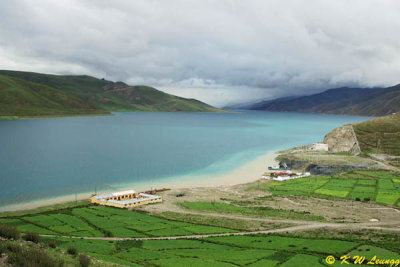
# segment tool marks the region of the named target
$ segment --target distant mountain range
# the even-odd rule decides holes
[[[188,99],[179,97],[162,92],[154,88],[140,85],[136,86],[131,86],[121,82],[114,82],[85,75],[79,76],[53,75],[27,72],[0,70],[0,116],[20,116],[24,117],[37,116],[56,116],[86,114],[108,114],[112,111],[173,111],[196,112],[221,112],[221,110],[194,99]]]
[[[342,88],[330,89],[321,93],[305,96],[287,97],[255,103],[242,108],[257,110],[273,111],[296,112],[316,113],[339,114],[375,116],[381,116],[391,114],[400,110],[400,85],[384,88]]]

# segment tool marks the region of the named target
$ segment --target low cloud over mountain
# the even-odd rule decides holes
[[[400,15],[400,2],[385,0],[292,1],[288,0],[272,1],[148,1],[81,1],[21,0],[21,1],[0,1],[0,68],[63,74],[86,74],[113,80],[121,80],[130,84],[144,84],[160,88],[167,92],[186,97],[192,97],[219,106],[240,102],[290,95],[314,93],[324,89],[345,86],[355,87],[390,86],[400,82]]]

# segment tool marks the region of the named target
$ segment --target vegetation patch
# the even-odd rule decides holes
[[[382,204],[391,205],[395,205],[400,198],[400,183],[393,181],[400,178],[400,174],[386,171],[354,171],[330,176],[314,176],[307,178],[303,178],[280,182],[272,181],[267,181],[261,184],[258,190],[265,190],[270,192],[274,195],[286,195],[309,196],[324,198],[345,198],[360,201],[371,201]],[[257,189],[254,186],[249,188],[251,190]]]
[[[306,266],[321,267],[325,266],[320,263],[321,259],[321,257],[314,256],[310,255],[302,254],[297,254],[281,265],[283,267],[302,266]]]
[[[168,236],[187,235],[209,233],[224,233],[235,232],[235,230],[222,225],[218,226],[196,224],[152,216],[141,212],[127,210],[108,207],[90,206],[65,209],[22,216],[4,218],[0,218],[0,222],[9,225],[13,224],[20,232],[34,232],[40,234],[61,235],[91,237],[113,236],[126,237],[147,237]]]
[[[344,234],[325,231],[310,232],[286,234],[282,235],[259,235],[212,237],[201,239],[153,240],[126,240],[122,241],[104,240],[93,240],[77,238],[59,237],[42,237],[38,244],[19,240],[15,241],[5,241],[0,244],[0,253],[4,253],[12,260],[22,260],[21,255],[33,261],[37,258],[31,258],[31,248],[37,249],[34,255],[52,264],[42,266],[57,266],[64,263],[64,266],[91,266],[108,266],[112,263],[128,266],[184,266],[188,264],[195,266],[317,266],[329,255],[339,256],[348,253],[375,253],[384,257],[396,257],[398,248],[399,236],[393,233],[381,233],[364,231],[357,235],[353,232]]]
[[[277,236],[270,235],[272,236],[239,236],[217,237],[206,238],[206,240],[217,242],[220,244],[226,244],[233,245],[238,247],[247,248],[263,249],[278,250],[298,252],[305,251],[310,251],[324,253],[339,254],[344,253],[357,246],[356,242],[336,240],[326,239],[314,239],[296,238]]]
[[[286,263],[290,265],[294,255],[304,255],[297,260],[306,263],[314,263],[324,260],[327,254],[340,255],[349,251],[354,251],[361,243],[334,239],[291,237],[272,235],[250,235],[243,236],[216,237],[192,240],[181,239],[175,240],[165,240],[125,241],[87,240],[63,238],[53,238],[61,248],[66,249],[71,246],[76,247],[79,253],[111,262],[132,266],[149,266],[153,265],[164,266],[186,266],[185,264],[196,266],[272,266]]]
[[[370,259],[374,256],[376,256],[382,259],[398,259],[400,255],[396,253],[385,249],[374,246],[366,245],[362,245],[364,246],[361,246],[356,249],[352,250],[349,254],[351,256],[357,255],[361,255],[366,257],[366,259]]]
[[[399,112],[395,114],[366,121],[352,125],[357,136],[361,150],[365,153],[380,153],[400,156],[400,114]],[[393,160],[392,164],[400,166],[399,161]]]

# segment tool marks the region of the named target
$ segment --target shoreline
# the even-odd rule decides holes
[[[214,111],[154,111],[132,110],[128,110],[110,111],[110,113],[84,114],[62,114],[56,115],[58,114],[50,115],[0,115],[0,121],[15,120],[28,120],[43,119],[66,118],[87,117],[102,117],[113,116],[117,115],[114,113],[127,112],[166,112],[189,113],[231,113],[235,114],[236,113],[241,113],[229,110],[220,109],[220,111],[217,107],[218,110]]]
[[[15,120],[31,120],[42,119],[67,118],[86,117],[95,117],[112,116],[116,116],[112,113],[106,113],[102,114],[101,113],[97,114],[70,114],[50,115],[46,115],[28,116],[22,115],[24,116],[17,115],[13,115],[7,116],[9,115],[0,116],[0,121]]]
[[[163,180],[142,182],[140,183],[129,183],[117,185],[119,187],[127,189],[133,189],[137,192],[156,188],[159,189],[163,188],[176,189],[190,189],[200,187],[208,187],[231,186],[253,182],[259,179],[264,172],[267,171],[267,166],[276,164],[275,158],[280,154],[278,152],[270,151],[250,161],[245,163],[230,171],[218,174],[186,175],[172,177]],[[37,200],[24,203],[6,205],[0,208],[0,213],[17,211],[28,210],[75,201],[75,200],[79,201],[89,199],[92,193],[90,192],[76,194]],[[107,193],[105,191],[100,193]]]

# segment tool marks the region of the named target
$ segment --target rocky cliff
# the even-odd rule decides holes
[[[351,125],[344,125],[346,126],[339,127],[335,129],[326,135],[324,139],[323,143],[328,144],[329,152],[337,153],[338,152],[347,152],[356,155],[360,154],[361,152],[357,139],[356,135]]]

